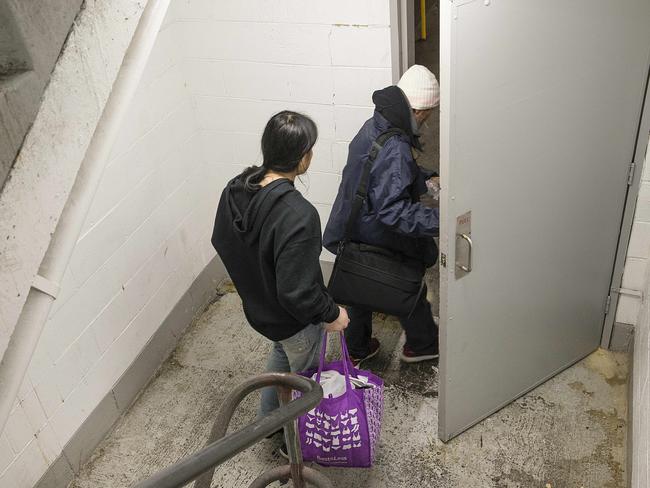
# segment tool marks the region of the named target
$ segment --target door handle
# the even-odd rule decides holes
[[[468,234],[462,233],[458,233],[460,234],[456,234],[456,240],[460,239],[465,240],[468,244],[468,250],[467,265],[464,265],[456,261],[456,267],[460,269],[466,273],[470,273],[472,270],[472,259],[473,243],[471,238]]]

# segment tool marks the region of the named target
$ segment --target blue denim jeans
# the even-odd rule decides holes
[[[321,324],[311,324],[293,336],[281,341],[274,342],[268,360],[266,372],[299,372],[318,366],[321,344],[324,330]],[[261,390],[261,403],[258,416],[261,417],[280,407],[276,387],[268,387]]]

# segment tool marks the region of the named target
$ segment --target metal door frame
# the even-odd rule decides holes
[[[639,122],[631,166],[631,172],[624,210],[621,221],[621,227],[612,276],[610,284],[610,294],[605,298],[606,302],[604,322],[601,343],[601,347],[609,349],[612,339],[616,315],[631,233],[633,225],[637,199],[639,193],[650,132],[650,58],[648,64],[648,70],[644,100],[640,109]]]
[[[390,0],[391,51],[392,67],[392,80],[395,85],[398,82],[401,76],[415,61],[415,29],[414,6],[412,0]]]

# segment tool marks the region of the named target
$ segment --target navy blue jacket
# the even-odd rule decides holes
[[[406,134],[391,137],[377,156],[371,169],[367,198],[362,208],[361,215],[351,240],[390,249],[419,260],[430,266],[436,263],[438,250],[433,239],[439,233],[439,209],[425,206],[418,200],[426,191],[425,177],[413,158],[411,149],[413,140]],[[350,144],[348,158],[342,174],[342,181],[324,233],[324,245],[331,252],[336,253],[339,242],[343,239],[345,227],[351,208],[351,203],[358,186],[364,163],[367,159],[372,142],[384,131],[394,126],[381,113],[375,111],[374,116],[366,122]]]

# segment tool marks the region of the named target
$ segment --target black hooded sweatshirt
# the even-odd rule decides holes
[[[246,190],[241,175],[229,182],[220,199],[211,241],[222,260],[242,300],[246,317],[253,328],[272,341],[284,340],[297,333],[308,325],[335,321],[340,310],[327,292],[319,263],[319,258],[322,248],[320,221],[317,211],[300,193],[289,179],[279,179],[254,192]]]

